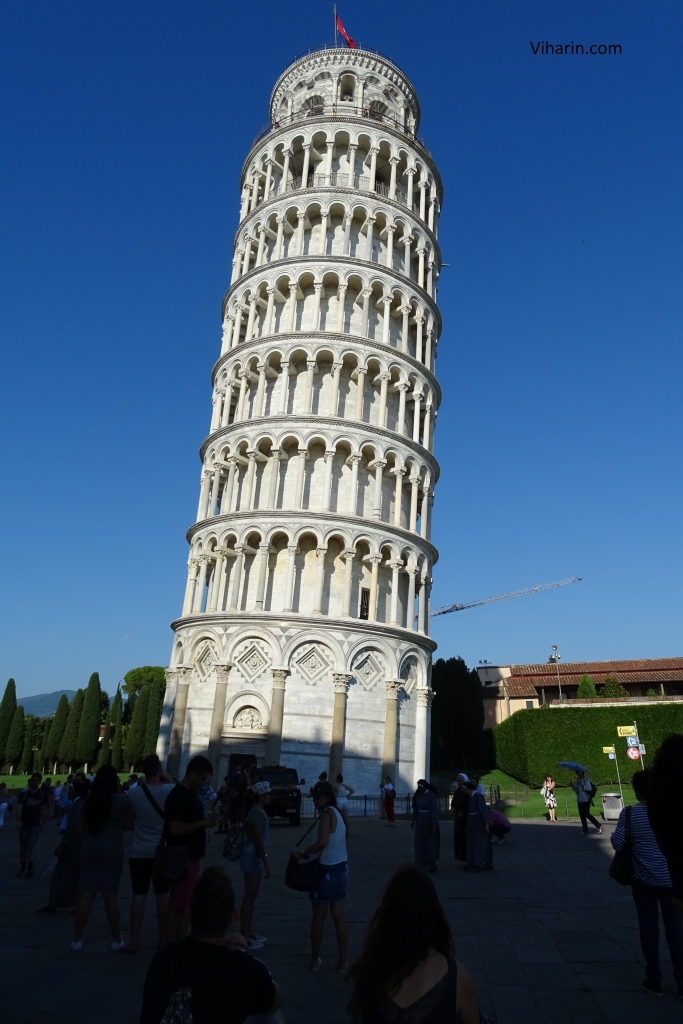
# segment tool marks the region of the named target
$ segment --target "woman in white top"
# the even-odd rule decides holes
[[[346,829],[346,835],[350,837],[350,830],[349,813],[350,807],[348,797],[353,795],[354,791],[351,787],[344,783],[343,774],[339,773],[333,786],[336,802],[336,806],[342,815]]]
[[[339,810],[332,785],[326,781],[313,786],[312,795],[319,817],[316,841],[301,851],[296,851],[294,855],[297,859],[318,858],[319,868],[316,886],[309,894],[312,903],[311,944],[311,970],[318,971],[323,963],[319,955],[323,937],[328,905],[335,927],[338,949],[337,968],[341,974],[347,971],[348,926],[345,917],[345,901],[348,873],[346,842],[346,828],[343,817]]]

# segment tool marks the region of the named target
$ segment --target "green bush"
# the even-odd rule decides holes
[[[636,708],[619,706],[611,707],[561,707],[518,711],[493,730],[497,767],[514,778],[534,787],[542,785],[545,775],[550,771],[558,781],[567,782],[557,765],[558,761],[574,761],[587,766],[590,779],[597,784],[607,784],[616,781],[615,765],[602,750],[603,746],[615,746],[622,781],[630,781],[633,773],[641,767],[641,760],[632,761],[626,756],[627,739],[617,737],[617,727],[633,724],[632,714],[636,712],[640,742],[645,744],[647,751],[645,762],[649,766],[659,745],[672,732],[683,733],[683,701],[681,704],[647,705]]]

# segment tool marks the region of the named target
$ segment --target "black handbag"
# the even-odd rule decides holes
[[[632,850],[630,835],[630,821],[631,807],[626,807],[625,818],[625,828],[626,840],[621,850],[616,851],[609,868],[609,874],[611,878],[621,885],[629,886],[633,884],[634,876]]]
[[[319,858],[309,861],[295,860],[293,852],[289,858],[285,874],[285,885],[295,891],[308,892],[312,891],[317,885],[319,870]],[[297,848],[306,837],[318,823],[319,819],[315,819],[312,825],[296,844]]]

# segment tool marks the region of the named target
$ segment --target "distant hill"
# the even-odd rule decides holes
[[[25,713],[34,715],[37,717],[48,717],[54,714],[61,696],[65,694],[70,703],[76,693],[76,690],[61,690],[50,693],[35,695],[24,697],[17,696],[17,704],[23,706]]]

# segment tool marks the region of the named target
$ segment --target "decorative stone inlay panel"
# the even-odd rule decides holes
[[[361,652],[354,662],[353,673],[357,679],[367,691],[372,690],[383,677],[385,669],[383,658],[379,652],[373,650]]]
[[[233,727],[237,729],[252,730],[259,730],[263,727],[260,713],[255,707],[247,706],[238,711],[234,719]]]
[[[201,679],[204,680],[209,675],[218,659],[218,655],[214,643],[207,639],[200,643],[196,652],[194,661],[195,667]]]
[[[328,650],[321,644],[312,643],[305,645],[296,651],[293,660],[293,664],[308,685],[315,685],[322,676],[330,672],[333,667],[333,660]]]
[[[270,667],[271,663],[270,655],[265,645],[256,641],[247,641],[244,646],[244,650],[238,654],[235,660],[240,671],[246,680],[251,683],[267,669]]]

